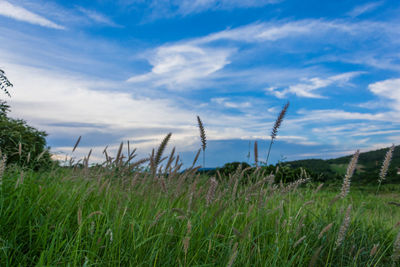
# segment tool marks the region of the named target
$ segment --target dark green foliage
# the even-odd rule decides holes
[[[301,167],[307,172],[312,180],[322,182],[339,180],[343,179],[343,176],[332,169],[331,164],[324,160],[320,159],[311,159],[307,160],[300,160],[288,162],[284,163],[283,166],[298,170],[298,173]],[[350,160],[350,157],[347,162],[347,164]]]
[[[230,176],[228,175],[233,175],[237,170],[240,164],[242,170],[247,168],[251,166],[248,163],[244,162],[232,162],[230,163],[226,163],[223,167],[218,169],[218,170],[221,175],[221,176],[228,177]],[[250,173],[250,170],[249,171]]]
[[[11,97],[10,92],[9,94],[8,88],[13,86],[13,85],[8,79],[5,74],[5,73],[1,68],[0,70],[0,90],[4,92],[8,97]],[[9,106],[6,102],[7,101],[0,100],[0,117],[1,117],[5,116],[7,112],[8,112],[10,107]]]
[[[10,110],[10,107],[5,100],[0,100],[0,151],[7,156],[7,164],[14,164],[25,167],[28,167],[34,170],[49,168],[53,163],[50,157],[50,153],[46,147],[46,142],[45,138],[47,135],[44,131],[40,131],[29,125],[23,120],[19,119],[13,119],[8,117],[7,114]],[[11,97],[8,88],[13,86],[6,76],[4,71],[0,69],[0,90],[4,92],[9,97]]]
[[[47,134],[30,126],[23,120],[10,118],[6,116],[0,116],[0,148],[3,154],[7,154],[7,164],[15,164],[32,168],[36,170],[40,168],[44,168],[49,167],[52,163],[49,152],[46,147],[46,142],[45,138]],[[19,144],[21,144],[21,151],[19,151]]]
[[[0,117],[2,117],[6,116],[7,112],[11,111],[10,110],[10,106],[7,103],[6,101],[0,100]]]
[[[347,156],[328,160],[315,159],[301,160],[286,162],[282,165],[297,168],[303,167],[310,173],[313,180],[327,182],[333,182],[341,180],[351,159],[351,155]],[[358,160],[357,168],[353,176],[352,180],[356,182],[367,183],[377,183],[380,170],[388,148],[384,148],[378,150],[361,153]],[[394,150],[392,158],[386,178],[386,182],[399,182],[400,178],[397,173],[397,169],[400,168],[400,147],[396,146]]]

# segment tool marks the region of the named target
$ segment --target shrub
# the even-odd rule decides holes
[[[46,146],[46,142],[45,138],[47,135],[44,131],[40,131],[33,127],[28,125],[24,120],[18,119],[13,119],[4,115],[0,117],[0,148],[2,152],[7,155],[7,164],[16,164],[20,166],[26,166],[36,170],[49,167],[52,163],[48,149]]]

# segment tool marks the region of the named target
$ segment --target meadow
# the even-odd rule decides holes
[[[168,141],[164,139],[157,151],[149,158],[132,162],[134,151],[124,156],[121,149],[114,158],[106,154],[106,161],[101,165],[89,167],[89,156],[78,164],[71,161],[67,167],[56,166],[47,171],[34,171],[28,168],[5,165],[3,159],[0,170],[1,183],[0,192],[0,266],[397,266],[400,256],[400,227],[399,186],[383,183],[377,192],[378,185],[350,187],[352,173],[356,165],[356,153],[348,167],[342,183],[323,184],[312,182],[304,171],[295,182],[285,183],[275,181],[274,173],[266,173],[255,167],[250,171],[239,168],[227,177],[219,175],[212,177],[198,173],[195,161],[192,167],[182,171],[179,161],[172,150],[171,156],[163,157],[163,151]]]

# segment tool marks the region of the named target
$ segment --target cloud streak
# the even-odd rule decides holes
[[[367,3],[363,5],[356,6],[353,10],[348,13],[348,15],[353,17],[357,17],[366,13],[370,12],[374,10],[383,4],[383,1],[379,1],[377,2],[373,2]]]
[[[312,98],[327,98],[314,92],[318,90],[330,86],[335,85],[341,87],[348,85],[349,80],[361,74],[361,72],[349,72],[341,74],[332,76],[324,79],[316,77],[308,79],[302,79],[305,82],[294,85],[292,85],[287,88],[280,91],[273,87],[267,88],[266,91],[270,92],[279,98],[285,98],[289,94],[294,94],[299,97]]]
[[[97,23],[102,24],[113,27],[122,27],[113,21],[108,17],[100,13],[93,10],[86,9],[82,7],[80,7],[77,9],[88,17],[88,18]]]
[[[395,111],[400,111],[400,78],[398,79],[389,79],[382,81],[376,82],[369,85],[368,88],[371,92],[378,96],[382,99],[384,99],[388,102],[387,105],[393,109]]]
[[[203,47],[186,44],[178,44],[176,45],[162,46],[156,49],[151,55],[148,60],[152,67],[151,72],[145,74],[132,76],[127,81],[131,83],[149,83],[155,86],[165,86],[171,90],[182,90],[185,86],[198,84],[201,79],[209,78],[214,74],[230,63],[229,56],[235,51],[231,49],[220,49]]]
[[[11,18],[16,20],[21,21],[40,26],[54,29],[63,30],[65,29],[65,27],[57,24],[45,18],[26,9],[25,8],[14,5],[6,1],[2,0],[0,0],[0,15]]]

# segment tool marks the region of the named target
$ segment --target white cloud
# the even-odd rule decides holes
[[[306,19],[295,21],[278,21],[266,23],[255,23],[232,29],[228,29],[197,38],[188,39],[173,43],[160,46],[145,55],[146,60],[151,64],[152,68],[148,73],[132,76],[128,81],[136,83],[146,83],[152,87],[157,86],[165,86],[171,89],[177,89],[193,87],[204,87],[203,82],[207,84],[222,78],[226,81],[237,78],[238,71],[226,72],[225,67],[233,61],[246,56],[246,53],[237,53],[245,42],[253,45],[244,49],[248,53],[253,49],[260,49],[261,43],[268,43],[278,45],[281,52],[286,48],[291,53],[296,53],[296,47],[292,41],[282,41],[288,39],[301,40],[307,37],[308,44],[316,44],[327,43],[338,44],[347,40],[355,40],[372,37],[379,33],[379,38],[389,38],[396,39],[398,35],[398,26],[387,23],[374,22],[370,21],[352,22],[345,20]],[[315,77],[281,91],[272,90],[279,97],[285,97],[287,93],[293,93],[303,97],[321,98],[322,96],[314,91],[332,85],[341,86],[350,79],[360,73],[351,72],[325,78]],[[262,77],[274,78],[263,73]],[[277,84],[269,84],[275,86]]]
[[[86,9],[82,7],[77,8],[83,13],[90,19],[95,22],[106,25],[114,27],[121,27],[113,21],[108,17],[104,15],[93,10]]]
[[[209,140],[231,139],[240,138],[249,134],[258,120],[264,120],[265,116],[261,115],[256,117],[228,115],[218,112],[195,110],[181,108],[174,98],[154,98],[141,97],[139,92],[132,94],[109,89],[119,87],[119,82],[97,80],[72,74],[65,74],[45,69],[18,65],[3,61],[7,67],[7,76],[14,84],[12,91],[12,97],[9,101],[12,110],[11,116],[17,118],[23,118],[31,125],[47,132],[50,138],[55,138],[59,140],[74,139],[80,135],[89,142],[91,137],[98,138],[102,135],[107,136],[98,142],[104,145],[86,147],[82,147],[80,155],[87,154],[90,148],[94,148],[93,159],[102,159],[101,152],[105,145],[109,145],[113,150],[121,141],[132,140],[136,142],[132,145],[137,148],[141,156],[146,156],[152,149],[158,145],[167,132],[173,132],[173,137],[170,146],[176,146],[178,151],[196,151],[199,144],[198,133],[195,116],[199,114],[205,123]],[[74,143],[72,140],[70,146],[60,145],[52,148],[54,152],[69,154]],[[262,134],[262,130],[254,133]]]
[[[213,98],[212,97],[211,102],[217,103],[218,105],[222,105],[223,107],[228,108],[238,109],[240,110],[252,107],[252,104],[248,101],[241,102],[235,101],[232,100],[227,98],[221,97],[216,97],[218,98]]]
[[[353,10],[348,13],[349,16],[356,17],[366,13],[370,12],[374,10],[380,6],[384,3],[383,1],[379,1],[377,2],[372,2],[368,3],[358,6],[356,6]]]
[[[371,92],[380,97],[383,99],[389,100],[387,104],[387,106],[392,108],[395,111],[400,111],[400,79],[389,79],[382,81],[371,84],[368,87]]]
[[[133,76],[127,82],[136,83],[150,82],[154,86],[165,86],[172,90],[180,90],[187,86],[198,84],[199,80],[207,78],[223,68],[226,65],[230,63],[229,56],[233,53],[233,49],[228,49],[208,48],[185,44],[176,44],[178,45],[161,46],[151,53],[148,60],[152,67],[151,71],[145,74]]]
[[[275,4],[280,2],[283,0],[151,0],[149,7],[151,10],[151,19],[166,18],[177,16],[188,16],[188,15],[201,13],[206,11],[225,10],[231,10],[237,8],[253,8],[260,7],[271,4]],[[129,5],[142,4],[142,1],[134,0],[125,0],[124,2]]]
[[[285,98],[289,94],[294,94],[299,97],[312,98],[324,98],[324,96],[314,92],[319,89],[334,85],[342,87],[348,83],[350,79],[361,74],[361,72],[350,72],[332,76],[324,79],[316,77],[308,79],[304,79],[303,83],[292,85],[287,88],[282,90],[278,90],[277,88],[271,87],[266,89],[267,92],[270,92],[279,98]]]
[[[244,8],[259,7],[280,2],[282,2],[278,0],[179,0],[174,2],[178,7],[178,14],[186,15],[194,13],[199,13],[208,10],[216,10],[220,9],[222,10],[238,8]]]
[[[0,0],[0,15],[1,15],[17,20],[22,21],[41,26],[56,29],[64,29],[66,28],[53,22],[45,18],[26,9],[22,7],[16,6],[6,1],[2,0]]]
[[[351,112],[343,110],[337,109],[326,109],[322,110],[299,110],[297,113],[303,117],[291,120],[292,123],[299,123],[303,122],[310,123],[320,122],[318,123],[328,122],[332,123],[336,121],[353,120],[379,121],[389,121],[391,120],[386,113],[377,113],[375,114],[369,113]],[[397,121],[400,122],[400,120]]]
[[[14,82],[10,103],[12,107],[12,116],[24,118],[33,125],[48,132],[53,136],[60,133],[61,137],[70,136],[76,136],[89,133],[94,129],[98,132],[111,134],[115,133],[123,137],[131,137],[129,132],[139,133],[133,138],[140,141],[144,138],[157,140],[171,129],[176,127],[176,135],[186,136],[193,130],[186,127],[194,122],[195,115],[187,111],[177,107],[173,100],[141,97],[135,97],[127,93],[109,90],[98,90],[109,86],[111,82],[91,80],[84,77],[67,75],[47,70],[7,63],[7,77]],[[153,129],[167,129],[161,133]],[[115,142],[115,138],[109,142]],[[136,129],[141,129],[140,133]],[[153,141],[152,144],[158,143]]]
[[[310,38],[315,37],[315,41],[322,42],[339,42],[344,41],[337,38],[338,35],[343,34],[349,35],[353,38],[357,36],[369,36],[376,33],[386,33],[393,38],[399,37],[398,31],[399,27],[397,24],[369,21],[356,22],[345,20],[304,19],[295,21],[285,21],[285,20],[269,22],[255,23],[210,34],[206,36],[191,40],[197,44],[209,43],[214,41],[225,40],[237,41],[249,43],[277,41],[286,38],[297,38],[307,36]],[[322,35],[326,38],[320,39]],[[312,39],[306,41],[312,41]]]

